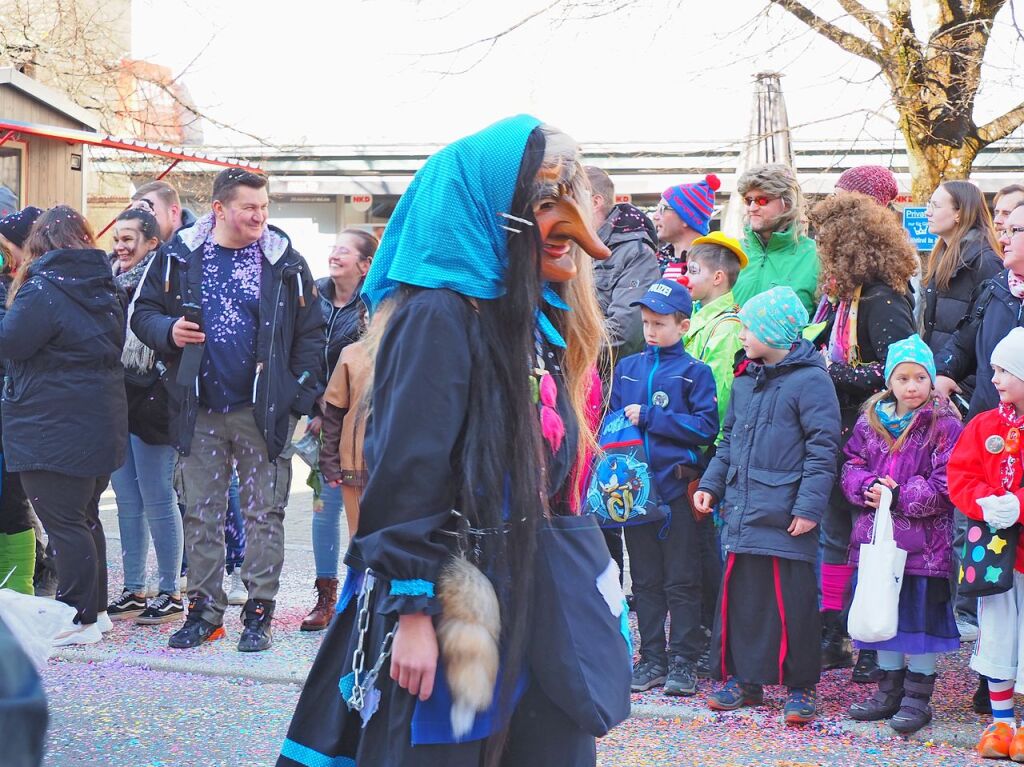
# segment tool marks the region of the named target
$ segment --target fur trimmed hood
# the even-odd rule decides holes
[[[196,221],[192,226],[178,230],[171,241],[179,240],[186,247],[188,252],[193,252],[203,245],[212,235],[215,225],[215,215],[211,212]],[[284,232],[271,225],[267,225],[257,242],[265,258],[271,265],[275,265],[290,248],[291,244],[290,240]],[[183,259],[176,251],[172,251],[176,258]]]

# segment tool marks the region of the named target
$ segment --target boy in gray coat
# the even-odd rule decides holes
[[[703,477],[694,499],[697,509],[707,514],[717,502],[723,522],[722,541],[727,557],[712,639],[712,673],[728,683],[708,699],[712,710],[731,710],[763,702],[763,684],[784,684],[790,689],[783,713],[789,725],[810,722],[816,714],[815,687],[820,675],[820,620],[817,605],[816,553],[818,548],[818,524],[835,480],[840,427],[839,404],[822,358],[800,334],[809,316],[796,294],[789,287],[777,287],[751,298],[739,313],[743,328],[739,336],[747,357],[738,368],[720,446]]]

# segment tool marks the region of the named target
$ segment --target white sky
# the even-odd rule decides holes
[[[796,138],[892,138],[896,132],[890,120],[867,120],[863,112],[885,104],[886,90],[872,67],[811,33],[778,9],[752,22],[765,0],[640,0],[636,7],[598,19],[558,21],[559,11],[535,19],[501,41],[481,60],[483,47],[457,55],[432,55],[499,32],[552,0],[294,0],[290,3],[262,0],[133,0],[133,55],[170,66],[188,86],[197,105],[219,120],[277,143],[318,144],[450,141],[511,113],[530,112],[584,142],[708,140],[725,145],[743,137],[748,129],[753,72],[775,69],[785,73],[782,84]],[[980,120],[1001,112],[1020,100],[1020,43],[1012,30],[1008,6],[1000,17],[987,60],[995,83],[984,92]],[[252,144],[248,138],[207,125],[208,144]],[[834,1],[809,2],[829,18],[840,15]]]

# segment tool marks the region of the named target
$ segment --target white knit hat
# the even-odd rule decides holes
[[[997,344],[992,353],[991,364],[999,366],[1019,379],[1024,380],[1024,327],[1017,327],[1012,330]]]

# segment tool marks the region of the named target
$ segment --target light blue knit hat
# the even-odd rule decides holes
[[[802,329],[807,325],[809,319],[807,311],[794,291],[789,286],[779,286],[756,295],[748,300],[739,312],[740,321],[765,345],[777,349],[788,349],[799,340]]]
[[[895,368],[901,363],[910,362],[917,364],[925,368],[929,375],[933,385],[936,379],[936,370],[933,353],[921,337],[915,334],[905,339],[892,343],[888,348],[884,372],[885,380],[887,384]]]

